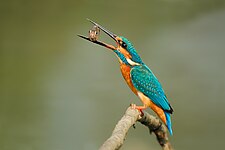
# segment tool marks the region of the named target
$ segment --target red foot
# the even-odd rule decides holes
[[[143,109],[141,108],[135,108],[141,112],[141,116],[144,116]]]
[[[144,115],[143,110],[143,109],[147,109],[146,108],[145,106],[136,106],[135,104],[131,104],[131,108],[136,109],[141,112],[141,116],[143,116]]]

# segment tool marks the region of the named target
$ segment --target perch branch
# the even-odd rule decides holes
[[[164,124],[163,124],[155,117],[145,112],[144,113],[141,117],[141,113],[137,110],[132,108],[132,105],[130,108],[129,106],[124,115],[119,122],[118,122],[113,131],[111,137],[108,138],[103,144],[100,148],[100,150],[118,150],[122,146],[125,139],[125,137],[130,127],[134,125],[137,121],[141,123],[149,128],[150,133],[154,132],[159,143],[163,149],[164,150],[172,150],[172,147],[169,141],[168,142],[167,130]]]
[[[150,135],[153,131],[156,136],[158,142],[161,146],[163,149],[164,150],[173,150],[173,149],[170,143],[168,138],[167,129],[165,125],[160,122],[161,121],[157,118],[151,115],[146,112],[144,112],[144,114],[138,121],[149,128]]]
[[[137,110],[130,107],[129,107],[122,118],[121,119],[117,124],[115,128],[112,133],[111,137],[106,140],[100,148],[100,150],[118,150],[122,145],[126,135],[129,129],[138,119],[140,115],[140,112]]]

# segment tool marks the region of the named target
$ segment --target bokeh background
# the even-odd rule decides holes
[[[121,76],[117,59],[113,53],[104,48],[81,39],[75,35],[80,34],[87,35],[88,31],[92,26],[85,18],[89,18],[102,25],[116,34],[125,36],[131,41],[147,65],[151,68],[162,84],[175,111],[172,117],[174,134],[170,139],[175,149],[189,150],[194,149],[201,149],[208,150],[225,148],[225,58],[225,0],[157,0],[139,1],[135,0],[125,1],[116,0],[112,1],[66,0],[41,0],[37,1],[19,0],[5,0],[0,3],[0,150],[88,150],[97,149],[110,135],[116,123],[121,117],[130,103],[140,104],[139,100],[129,89]],[[147,129],[141,125],[136,124],[136,129],[130,129],[122,149],[127,150],[134,150],[161,149],[155,139],[154,135],[150,136]],[[114,42],[101,32],[101,41]],[[151,113],[150,109],[146,110]]]

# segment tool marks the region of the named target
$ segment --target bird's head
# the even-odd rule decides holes
[[[120,63],[124,63],[128,65],[133,66],[143,64],[143,63],[140,57],[137,53],[135,49],[129,40],[124,37],[120,36],[118,36],[114,34],[100,25],[91,20],[87,19],[101,30],[111,37],[112,39],[116,41],[116,46],[111,45],[103,42],[102,41],[94,40],[90,40],[90,38],[81,35],[77,35],[80,37],[90,41],[97,44],[105,47],[114,51],[118,57],[120,62]]]

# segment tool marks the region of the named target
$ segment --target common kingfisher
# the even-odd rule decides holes
[[[126,82],[132,91],[139,97],[143,104],[143,106],[135,106],[135,108],[141,111],[149,107],[155,112],[167,127],[171,136],[173,134],[170,114],[174,111],[169,103],[164,91],[159,81],[153,73],[142,60],[138,54],[136,50],[129,40],[122,36],[118,36],[100,25],[89,19],[89,21],[104,32],[114,40],[115,40],[117,46],[116,47],[98,40],[93,40],[87,37],[81,35],[77,35],[80,37],[87,40],[110,49],[115,53],[118,58],[120,64],[120,68],[123,76]]]

